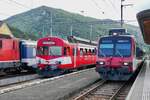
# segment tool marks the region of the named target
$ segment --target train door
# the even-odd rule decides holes
[[[63,60],[63,63],[64,67],[68,69],[73,68],[73,62],[72,58],[73,58],[71,51],[72,49],[69,47],[64,47],[64,56],[62,60]]]
[[[84,64],[84,52],[83,48],[80,48],[79,51],[79,63],[78,61],[80,67],[81,66]]]
[[[77,65],[77,48],[75,46],[73,49],[73,67],[75,68]]]

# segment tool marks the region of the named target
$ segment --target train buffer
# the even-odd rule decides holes
[[[150,61],[148,60],[146,60],[145,63],[145,65],[143,65],[141,70],[138,75],[129,93],[128,94],[127,98],[125,99],[128,100],[150,100]]]

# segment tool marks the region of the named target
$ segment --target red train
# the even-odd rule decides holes
[[[34,65],[36,68],[36,48],[35,50],[36,46],[36,42],[34,41],[21,40],[16,38],[13,38],[9,36],[0,34],[0,75],[4,75],[10,72],[17,72],[17,73],[22,71],[23,70],[34,71]]]
[[[133,74],[137,69],[138,68],[137,64],[136,55],[136,43],[133,36],[129,35],[117,35],[117,32],[116,35],[112,35],[103,37],[100,38],[98,45],[98,53],[96,65],[96,70],[100,75],[101,78],[107,80],[128,80]]]
[[[67,41],[57,37],[47,37],[39,39],[37,43],[37,56],[38,68],[37,72],[39,75],[46,76],[53,76],[61,74],[65,72],[66,71],[74,69],[82,68],[89,65],[93,65],[96,64],[96,43],[91,41],[75,37],[71,36],[69,37],[68,37]]]
[[[19,49],[20,51],[19,46],[19,40],[17,39],[3,38],[1,38],[0,41],[0,70],[2,73],[5,69],[6,71],[6,72],[10,70],[14,69],[14,67],[19,68],[20,64],[20,56]]]

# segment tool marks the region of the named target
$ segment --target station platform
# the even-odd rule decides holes
[[[82,72],[66,76],[62,78],[58,78],[54,80],[46,82],[31,86],[20,89],[13,91],[8,92],[3,94],[0,94],[0,100],[61,100],[59,99],[65,100],[65,97],[70,95],[71,93],[75,93],[79,91],[82,88],[91,84],[100,78],[98,73],[96,73],[95,68],[91,68],[93,69],[87,69]]]
[[[139,73],[131,89],[130,88],[130,92],[129,92],[127,97],[126,100],[150,100],[150,60],[146,60],[143,66],[142,67],[142,68]]]

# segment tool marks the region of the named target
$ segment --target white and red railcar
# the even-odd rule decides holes
[[[101,78],[107,80],[128,80],[135,72],[139,67],[137,65],[140,60],[139,61],[136,57],[136,52],[141,53],[138,51],[136,51],[136,43],[134,37],[130,35],[112,35],[108,36],[105,36],[100,38],[98,45],[98,52],[97,59],[96,70],[100,75]]]
[[[53,76],[64,73],[66,71],[74,69],[82,68],[89,65],[93,65],[96,64],[96,43],[92,42],[88,40],[83,39],[71,36],[70,38],[69,36],[67,41],[57,37],[47,37],[39,39],[37,43],[37,60],[38,66],[37,73],[43,76]]]

